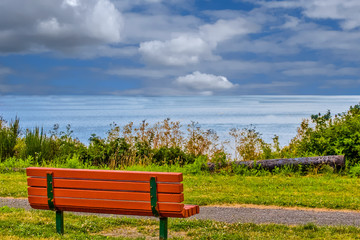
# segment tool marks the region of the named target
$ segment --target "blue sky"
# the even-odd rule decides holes
[[[242,0],[203,1],[189,0],[39,0],[34,1],[12,0],[1,0],[0,5],[0,95],[14,94],[31,95],[83,94],[92,95],[103,94],[144,96],[203,95],[294,94],[306,94],[357,95],[360,91],[360,0],[292,0],[284,1]]]

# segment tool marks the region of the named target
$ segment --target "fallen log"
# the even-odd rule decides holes
[[[340,167],[345,166],[345,159],[343,155],[332,155],[328,156],[305,157],[298,158],[278,159],[273,159],[253,161],[235,161],[231,163],[234,164],[246,166],[253,169],[255,162],[257,166],[261,164],[262,169],[263,168],[268,169],[270,170],[276,168],[274,167],[279,167],[287,165],[291,165],[295,166],[300,164],[303,166],[309,166],[328,165],[332,167]]]
[[[256,167],[257,166],[261,165],[262,168],[271,170],[277,167],[281,167],[287,165],[291,165],[296,166],[301,164],[303,166],[311,166],[328,165],[335,168],[337,167],[341,167],[345,166],[345,160],[344,155],[331,155],[327,156],[305,157],[296,158],[278,159],[259,160],[255,161],[234,161],[229,163],[229,165],[235,164],[237,165],[246,166],[252,169],[256,163]],[[218,167],[223,167],[219,165],[217,167],[215,163],[208,162],[207,165],[208,170],[213,171]]]

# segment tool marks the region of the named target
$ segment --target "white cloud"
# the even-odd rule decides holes
[[[179,75],[182,71],[181,69],[175,68],[177,69],[171,68],[162,69],[146,68],[112,68],[114,69],[110,69],[105,73],[112,75],[116,75],[121,77],[132,78],[151,79],[158,79],[156,80],[167,78],[172,78],[177,75]],[[151,82],[152,86],[155,82]]]
[[[2,67],[0,65],[0,76],[7,75],[13,72],[12,71],[10,68]]]
[[[182,89],[178,89],[173,87],[143,87],[145,88],[140,88],[121,91],[118,91],[106,92],[103,94],[107,94],[122,95],[120,96],[127,95],[134,96],[138,95],[145,96],[186,96],[199,95],[206,96],[211,95],[214,93],[210,91],[200,91],[195,93],[194,91],[190,91]]]
[[[330,88],[336,86],[334,87],[341,88],[355,88],[359,86],[360,86],[360,79],[338,79],[334,80],[330,80],[326,81],[322,88]]]
[[[226,77],[222,76],[218,76],[210,74],[205,74],[197,71],[185,76],[178,77],[175,81],[176,84],[182,87],[183,87],[195,90],[206,91],[212,91],[225,90],[230,89],[236,86],[227,79]]]
[[[10,92],[18,90],[18,86],[14,85],[11,84],[6,81],[5,82],[4,76],[11,74],[13,72],[12,69],[5,67],[1,67],[0,65],[0,94],[12,93]]]
[[[110,1],[106,0],[98,0],[91,11],[86,15],[86,23],[85,23],[87,30],[91,35],[92,37],[97,38],[105,42],[110,43],[115,43],[119,42],[121,38],[120,33],[123,27],[123,21],[122,17],[120,13]]]
[[[344,30],[351,30],[360,27],[360,1],[356,0],[294,0],[290,1],[264,1],[258,2],[266,7],[271,8],[302,8],[304,15],[310,18],[319,19],[327,19],[342,20],[341,25]]]
[[[151,14],[135,13],[123,13],[124,21],[125,22],[123,34],[123,41],[126,43],[133,43],[137,44],[140,42],[152,41],[154,40],[165,41],[178,36],[182,33],[182,34],[191,35],[197,33],[197,28],[202,24],[201,20],[194,16],[187,15],[185,16],[171,14]]]
[[[273,82],[265,83],[260,83],[242,84],[240,90],[242,94],[257,94],[260,92],[270,94],[292,94],[294,90],[295,89],[301,85],[297,82],[292,82],[284,81],[286,82],[275,81],[271,81]]]
[[[213,58],[209,44],[199,37],[184,35],[173,39],[169,41],[152,41],[141,43],[139,50],[142,55],[147,62],[153,64],[158,64],[174,66],[181,66],[198,63],[202,59],[209,59]]]
[[[283,66],[282,73],[289,76],[345,76],[358,75],[360,74],[360,70],[359,68],[347,67],[338,67],[332,64],[325,64],[318,62],[312,62],[308,61],[310,62],[298,62],[286,63],[282,65],[280,62],[278,65],[279,67]]]
[[[76,0],[32,1],[9,0],[3,0],[2,4],[7,8],[0,7],[0,48],[0,52],[22,52],[45,51],[72,52],[78,48],[83,48],[87,46],[97,46],[120,42],[121,38],[121,32],[123,28],[123,19],[121,14],[110,0]]]
[[[129,58],[138,55],[138,48],[129,46],[119,47],[104,45],[99,45],[95,46],[80,46],[75,48],[71,51],[67,51],[63,53],[59,54],[59,56],[64,57],[70,57],[82,59],[90,59],[100,57],[110,57],[115,59],[120,58]]]
[[[77,0],[64,0],[62,6],[64,7],[68,6],[75,7],[79,5],[79,1]]]
[[[335,31],[319,29],[312,29],[308,30],[300,31],[298,33],[288,39],[287,42],[291,45],[300,45],[315,49],[329,49],[333,51],[335,50],[346,51],[350,53],[359,52],[360,50],[360,45],[358,44],[360,40],[360,32],[353,32]]]
[[[305,8],[304,14],[307,16],[312,18],[335,19],[343,20],[342,25],[343,29],[350,30],[356,28],[360,26],[360,1],[356,0],[321,0],[303,1]]]
[[[213,24],[207,24],[200,26],[198,32],[190,34],[189,33],[177,34],[178,36],[166,41],[161,41],[157,40],[144,42],[140,43],[139,51],[148,63],[173,66],[182,66],[196,64],[203,60],[215,60],[220,58],[213,55],[213,52],[219,43],[235,37],[257,32],[260,29],[258,25],[241,18],[229,20],[219,20]]]
[[[301,7],[303,6],[302,1],[298,1],[290,0],[288,1],[259,1],[260,4],[269,8],[294,8]]]
[[[290,16],[286,16],[286,22],[281,26],[280,27],[280,28],[287,29],[293,29],[295,28],[299,25],[300,21],[301,20],[296,17]]]
[[[154,14],[154,13],[167,12],[169,11],[168,6],[169,8],[169,4],[172,8],[176,8],[177,10],[182,9],[191,9],[193,1],[194,0],[113,0],[114,4],[120,9],[124,11],[130,11],[134,10],[135,7],[137,11],[146,12]]]
[[[266,38],[264,39],[245,39],[240,42],[236,42],[236,41],[228,43],[218,47],[219,51],[222,53],[249,52],[259,54],[266,54],[270,56],[279,55],[290,55],[298,52],[299,50],[296,46],[292,46],[286,45],[285,41],[281,39]]]
[[[207,41],[211,43],[216,44],[220,42],[228,40],[236,36],[242,35],[246,35],[250,33],[254,33],[260,30],[260,27],[256,24],[249,21],[243,18],[235,18],[237,19],[225,20],[221,19],[213,24],[206,24],[199,27],[200,36]]]

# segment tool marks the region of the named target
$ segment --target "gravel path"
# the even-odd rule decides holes
[[[240,222],[241,223],[272,223],[292,225],[311,223],[319,225],[345,225],[360,226],[360,211],[348,211],[304,210],[277,208],[272,208],[266,207],[262,208],[256,207],[200,207],[200,214],[192,217],[198,219],[208,219],[232,223]],[[6,206],[20,208],[31,209],[28,203],[27,199],[0,198],[0,206]],[[108,216],[108,214],[99,214],[97,215]]]

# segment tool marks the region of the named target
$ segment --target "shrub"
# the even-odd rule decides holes
[[[194,163],[186,165],[185,166],[186,173],[194,174],[198,174],[204,171],[204,170],[208,170],[207,164],[208,160],[207,156],[203,155],[202,155],[195,158]]]
[[[263,154],[263,146],[264,144],[258,132],[256,132],[255,128],[251,126],[250,128],[239,129],[235,128],[231,129],[230,133],[229,133],[231,137],[233,137],[235,145],[235,158],[237,159],[246,161],[247,160],[258,160],[262,158]]]
[[[69,157],[66,159],[65,167],[67,168],[71,168],[78,169],[83,168],[84,165],[80,160],[78,155],[73,155],[75,156]]]
[[[28,158],[24,159],[13,157],[8,158],[2,162],[0,164],[0,171],[4,172],[5,171],[11,171],[15,169],[18,170],[23,170],[28,167],[33,166],[34,164],[33,158],[30,156]]]
[[[33,157],[35,163],[41,163],[41,162],[54,160],[58,154],[59,146],[56,140],[52,137],[48,137],[44,132],[43,128],[35,127],[32,131],[28,129],[26,130],[25,139],[24,137],[25,147],[21,154],[21,158],[26,158],[29,156]]]
[[[193,122],[189,124],[187,129],[188,135],[184,143],[185,147],[185,151],[190,154],[197,156],[206,155],[211,157],[217,152],[223,150],[223,146],[219,144],[219,138],[217,134],[214,130],[210,129],[206,130],[201,129],[201,127],[197,122]]]
[[[191,154],[187,153],[186,153],[179,147],[167,147],[163,146],[161,147],[153,150],[154,154],[152,157],[152,163],[159,165],[166,165],[164,164],[170,165],[177,164],[181,166],[185,166],[184,165],[193,163],[195,160],[195,156]]]
[[[352,177],[360,177],[360,163],[356,163],[355,165],[350,167],[349,171],[349,175]]]
[[[16,116],[15,120],[10,123],[8,127],[6,124],[6,122],[1,116],[0,118],[0,162],[5,159],[11,157],[15,155],[17,149],[15,147],[20,134],[19,120]]]
[[[298,130],[297,136],[292,140],[288,147],[284,148],[284,152],[287,152],[291,155],[295,155],[298,157],[305,156],[328,155],[336,155],[345,154],[346,160],[353,164],[359,162],[360,158],[360,105],[356,105],[347,111],[332,118],[329,110],[325,115],[318,114],[316,115],[312,115],[310,120],[304,120]]]

